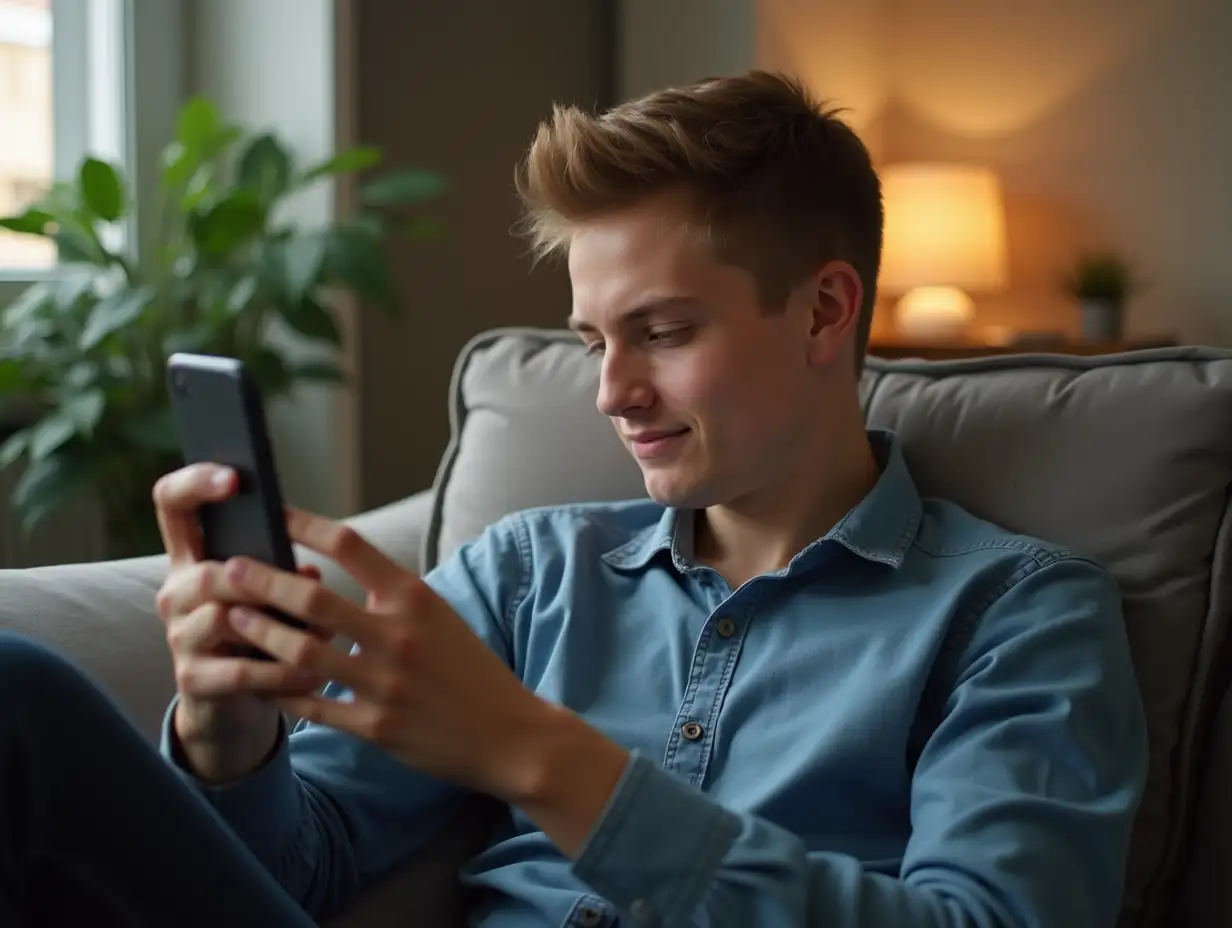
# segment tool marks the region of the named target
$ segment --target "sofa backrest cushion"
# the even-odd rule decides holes
[[[1094,358],[1039,355],[938,362],[869,360],[860,385],[868,423],[898,431],[913,475],[924,494],[945,497],[1008,529],[1058,542],[1103,562],[1120,581],[1136,668],[1148,715],[1152,754],[1147,790],[1139,811],[1128,871],[1123,926],[1160,924],[1171,903],[1195,801],[1198,763],[1227,660],[1229,489],[1232,485],[1232,352],[1201,349],[1165,349]],[[504,328],[477,336],[459,357],[451,393],[452,438],[438,475],[423,565],[427,570],[503,514],[533,506],[646,495],[638,469],[594,404],[599,366],[567,331]]]

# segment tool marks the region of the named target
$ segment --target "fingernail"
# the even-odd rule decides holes
[[[232,626],[238,630],[244,630],[251,627],[255,619],[255,615],[251,610],[244,607],[234,607],[229,610],[228,617]]]
[[[219,490],[227,489],[231,484],[233,472],[229,469],[222,469],[215,472],[211,479],[214,486]]]

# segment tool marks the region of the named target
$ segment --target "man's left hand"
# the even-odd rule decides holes
[[[347,732],[375,744],[412,767],[515,804],[530,804],[547,792],[553,763],[574,754],[568,739],[606,740],[596,731],[533,694],[432,588],[385,556],[347,525],[289,508],[288,525],[292,540],[337,562],[369,592],[363,608],[309,577],[284,572],[246,558],[228,561],[225,578],[245,606],[234,607],[229,617],[240,634],[274,658],[350,689],[353,699],[343,702],[315,695],[278,698],[278,702],[293,715]],[[348,654],[314,636],[260,613],[262,607],[275,607],[318,628],[349,638],[359,646]]]

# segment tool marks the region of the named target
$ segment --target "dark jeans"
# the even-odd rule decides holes
[[[247,926],[303,928],[314,924],[214,812],[169,767],[155,748],[80,670],[48,648],[15,635],[0,633],[0,925],[21,928],[49,926]]]

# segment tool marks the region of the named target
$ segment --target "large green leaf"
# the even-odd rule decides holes
[[[55,287],[55,305],[62,311],[71,309],[77,305],[81,299],[91,292],[94,284],[93,276],[88,273],[77,272],[69,274]]]
[[[102,368],[96,362],[89,360],[82,360],[74,364],[65,375],[63,382],[64,386],[73,391],[79,391],[95,385],[99,380],[102,374]]]
[[[100,388],[91,388],[71,396],[62,406],[60,412],[74,424],[76,433],[91,438],[102,417],[106,403],[105,393]]]
[[[448,183],[442,175],[424,170],[412,169],[389,174],[374,180],[361,187],[361,200],[366,204],[382,206],[409,205],[422,203],[435,199],[445,193],[448,188]]]
[[[0,357],[0,397],[11,393],[24,392],[26,385],[26,381],[23,363],[17,358],[8,358]]]
[[[44,210],[31,207],[20,214],[9,217],[0,218],[0,227],[12,231],[25,234],[43,235],[47,233],[47,227],[54,222],[54,217]]]
[[[321,176],[345,174],[366,170],[379,164],[382,157],[381,149],[373,146],[358,146],[339,153],[333,157],[309,169],[305,174],[305,180],[313,180]]]
[[[79,171],[78,180],[82,202],[97,217],[108,222],[114,222],[122,217],[124,209],[124,188],[119,173],[112,165],[95,158],[87,158],[82,163]]]
[[[22,429],[11,435],[0,447],[0,471],[5,470],[12,465],[26,452],[30,434],[28,429]]]
[[[195,212],[190,219],[189,226],[192,237],[198,248],[204,253],[215,256],[225,254],[250,241],[263,229],[266,216],[265,207],[255,192],[246,188],[238,188],[205,210]]]
[[[54,306],[57,289],[51,282],[41,282],[29,286],[0,313],[0,328],[6,329],[18,326],[23,322],[40,315],[46,310]]]
[[[165,147],[160,157],[162,168],[162,180],[164,187],[174,190],[187,186],[194,173],[200,167],[200,156],[198,152],[185,146],[179,142],[173,142]]]
[[[252,140],[240,157],[237,170],[237,184],[255,192],[262,201],[268,204],[284,194],[289,189],[292,170],[291,160],[287,152],[272,134],[263,134]]]
[[[180,110],[176,138],[163,150],[161,158],[164,185],[171,190],[182,189],[205,163],[223,154],[242,134],[238,127],[228,125],[223,122],[217,109],[209,100],[197,96]]]
[[[341,227],[331,231],[326,252],[326,277],[332,281],[344,285],[362,298],[390,310],[397,304],[393,282],[380,238],[365,229]]]
[[[30,429],[31,435],[28,447],[31,463],[36,464],[57,450],[77,433],[76,423],[67,415],[59,410],[44,417]]]
[[[216,195],[216,186],[214,182],[217,174],[216,166],[211,161],[196,167],[184,185],[185,189],[181,202],[181,207],[185,213],[190,213],[210,198]]]
[[[283,284],[287,297],[294,303],[300,302],[318,281],[325,257],[327,241],[322,234],[310,233],[294,237],[283,246],[283,258],[282,267],[284,274]]]
[[[211,101],[204,97],[198,96],[192,98],[181,108],[177,122],[176,141],[189,150],[199,150],[208,146],[217,136],[223,127],[218,109]]]
[[[298,303],[280,307],[282,316],[289,326],[298,332],[310,338],[325,341],[332,345],[339,345],[343,337],[333,316],[326,308],[309,297],[305,297]]]
[[[57,247],[57,255],[60,263],[85,263],[103,267],[109,262],[107,257],[93,240],[83,231],[78,228],[61,224],[52,237]]]
[[[140,287],[132,289],[120,291],[101,300],[95,305],[81,334],[78,346],[85,351],[91,350],[109,336],[127,327],[140,317],[153,298],[153,292],[147,287]]]
[[[247,273],[236,282],[227,295],[226,304],[227,311],[232,315],[238,315],[248,310],[260,289],[260,279],[256,273]]]
[[[30,531],[51,514],[65,505],[88,487],[99,471],[91,458],[76,455],[57,454],[31,463],[26,469],[13,491],[12,503],[20,515],[24,531]]]

